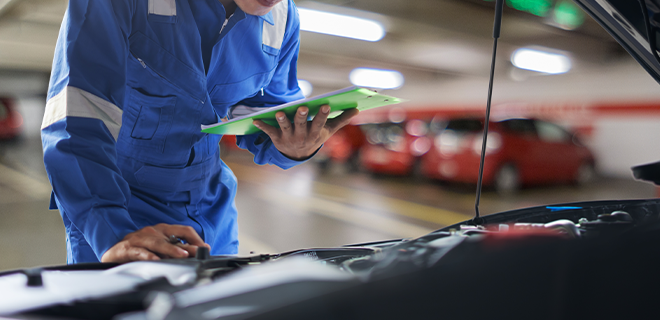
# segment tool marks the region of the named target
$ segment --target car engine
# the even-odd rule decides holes
[[[633,200],[592,202],[530,208],[505,212],[483,217],[483,223],[478,225],[468,221],[441,229],[421,237],[359,244],[335,248],[317,248],[245,257],[223,256],[211,257],[201,249],[197,258],[116,264],[89,264],[11,271],[0,274],[0,315],[20,319],[236,319],[346,318],[350,319],[414,317],[437,314],[475,318],[480,318],[502,312],[508,317],[561,318],[657,311],[651,307],[655,294],[644,292],[660,283],[657,271],[660,264],[656,243],[660,243],[659,222],[660,200]]]

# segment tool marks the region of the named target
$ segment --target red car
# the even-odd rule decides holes
[[[428,131],[428,124],[421,120],[411,120],[401,123],[387,123],[362,125],[363,129],[367,137],[368,144],[363,147],[361,157],[361,165],[367,172],[396,175],[405,175],[416,174],[419,167],[419,161],[420,157],[429,151],[432,143],[430,139],[426,136]]]
[[[583,184],[591,180],[595,174],[595,161],[593,155],[573,134],[558,126],[549,122],[533,119],[510,119],[490,123],[483,177],[483,184],[493,186],[499,193],[508,194],[515,192],[520,186],[561,182],[571,182]],[[422,157],[421,170],[426,176],[442,180],[472,183],[477,183],[482,142],[483,119],[464,118],[450,120],[435,126],[433,149]]]
[[[365,145],[367,140],[364,133],[359,126],[349,124],[339,130],[328,139],[318,153],[314,156],[314,160],[322,171],[328,170],[331,164],[348,165],[351,170],[357,170],[359,166],[358,160],[361,148]]]
[[[221,158],[225,158],[227,156],[231,153],[236,151],[237,150],[242,150],[237,145],[237,139],[235,135],[223,135],[222,139],[220,141],[220,154]]]
[[[8,98],[0,98],[0,140],[7,140],[11,139],[15,137],[20,133],[21,127],[23,123],[23,119],[19,113],[14,110],[13,100]]]

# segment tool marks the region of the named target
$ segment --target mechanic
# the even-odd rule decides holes
[[[297,83],[296,68],[299,46],[299,18],[293,0],[70,0],[58,37],[42,128],[44,163],[53,188],[50,209],[59,209],[66,229],[67,263],[118,262],[190,257],[201,246],[210,246],[212,255],[236,254],[238,249],[235,197],[237,179],[219,157],[219,136],[200,133],[200,125],[218,123],[234,106],[269,107],[303,98]],[[309,122],[307,107],[300,107],[292,120],[281,112],[276,114],[279,128],[255,121],[263,133],[238,137],[237,144],[253,153],[256,164],[272,164],[286,169],[308,160],[329,136],[348,123],[358,110],[350,110],[328,121],[329,107],[323,106],[318,116]],[[184,243],[172,244],[169,237],[184,239]]]

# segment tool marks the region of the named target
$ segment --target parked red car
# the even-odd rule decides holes
[[[0,140],[7,140],[11,139],[15,137],[20,133],[21,127],[23,123],[23,119],[19,113],[15,109],[14,103],[12,99],[8,98],[0,98]]]
[[[506,194],[515,192],[520,186],[527,185],[563,182],[571,182],[583,184],[591,180],[595,174],[595,160],[591,152],[579,140],[575,135],[552,123],[534,119],[510,119],[489,124],[489,130],[483,176],[483,184],[493,186],[499,193]],[[442,180],[472,183],[477,183],[478,176],[484,120],[472,118],[460,118],[442,122],[436,122],[432,127],[434,143],[431,151],[422,156],[421,169],[426,176]]]
[[[363,169],[369,172],[376,173],[396,175],[403,175],[416,174],[419,167],[419,161],[420,157],[429,151],[432,143],[430,139],[426,136],[428,132],[428,126],[427,122],[420,120],[408,120],[410,121],[399,123],[387,123],[362,125],[362,127],[366,135],[368,143],[362,148],[361,163]]]
[[[220,157],[224,159],[226,157],[231,153],[234,153],[241,150],[237,145],[237,139],[235,135],[223,135],[222,139],[220,141]]]
[[[332,164],[347,165],[351,171],[359,169],[359,156],[361,148],[365,145],[367,140],[360,126],[349,124],[339,130],[328,139],[313,159],[322,171],[328,170]]]

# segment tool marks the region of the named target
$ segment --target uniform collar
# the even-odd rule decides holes
[[[233,15],[231,16],[236,16],[237,21],[241,21],[239,20],[245,19],[247,14],[244,11],[243,12],[241,8],[237,6],[235,10]]]
[[[266,14],[258,17],[264,20],[270,24],[270,25],[274,25],[274,22],[271,10]]]

